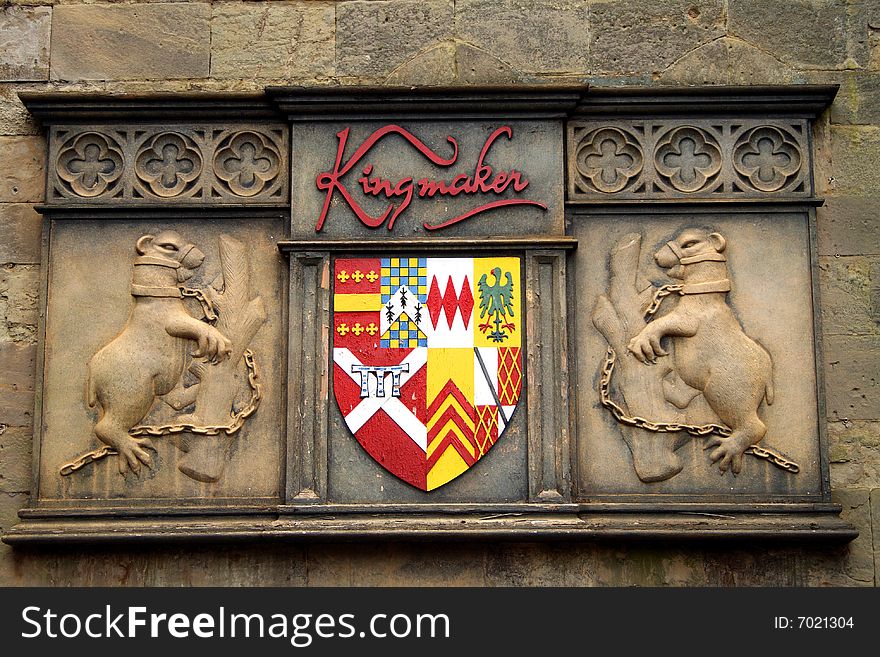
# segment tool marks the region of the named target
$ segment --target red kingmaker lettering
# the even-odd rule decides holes
[[[321,231],[329,213],[333,196],[337,193],[365,226],[375,229],[385,224],[390,231],[397,219],[410,205],[414,198],[432,198],[439,196],[500,195],[509,190],[516,194],[523,192],[530,184],[524,173],[514,169],[496,172],[487,161],[490,148],[501,135],[512,140],[513,132],[510,126],[498,127],[485,141],[472,173],[456,175],[449,181],[424,178],[414,181],[413,176],[392,180],[373,174],[376,166],[371,163],[364,164],[357,182],[360,194],[365,196],[382,197],[391,201],[383,212],[375,216],[364,210],[342,179],[359,164],[378,141],[390,134],[398,134],[435,166],[446,168],[456,163],[459,150],[457,141],[450,135],[446,139],[453,149],[448,159],[438,154],[407,130],[397,125],[388,125],[375,131],[361,144],[343,165],[343,160],[350,129],[346,128],[337,134],[338,144],[334,168],[318,175],[316,179],[317,188],[326,193],[322,210],[316,225],[316,231]],[[545,204],[529,199],[507,197],[484,203],[437,224],[423,223],[426,230],[435,230],[447,227],[497,208],[524,205],[547,209]]]

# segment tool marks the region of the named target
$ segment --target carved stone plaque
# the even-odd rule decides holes
[[[646,90],[549,87],[447,89],[267,88],[263,98],[189,95],[148,98],[24,94],[22,99],[47,130],[48,189],[44,213],[44,273],[32,501],[3,540],[15,544],[73,541],[260,538],[406,538],[579,539],[747,537],[849,539],[855,535],[831,502],[818,345],[813,170],[812,124],[836,92],[830,87]]]
[[[265,460],[281,458],[276,419],[283,408],[281,330],[282,262],[272,239],[279,222],[266,220],[242,223],[227,221],[115,222],[111,232],[102,221],[54,222],[50,247],[57,257],[50,264],[51,293],[47,305],[44,383],[45,399],[41,447],[40,497],[46,500],[135,498],[200,501],[217,496],[236,498],[278,498],[279,472],[265,471]]]
[[[579,407],[590,409],[583,418],[581,488],[596,493],[672,493],[692,496],[716,493],[721,486],[729,496],[817,494],[821,482],[815,361],[794,346],[814,343],[808,221],[806,214],[775,212],[760,224],[737,215],[703,214],[696,218],[676,212],[644,218],[615,215],[580,217],[573,227],[581,245],[576,255],[577,274],[602,283],[585,292],[577,316],[578,375],[599,380],[599,388],[580,388]],[[654,316],[645,316],[658,292],[670,284],[677,287],[661,300]],[[783,258],[777,246],[787,244]]]

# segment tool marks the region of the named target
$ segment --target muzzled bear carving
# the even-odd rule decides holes
[[[191,342],[198,344],[191,356],[217,362],[227,359],[233,349],[230,341],[214,327],[191,316],[184,306],[180,284],[191,278],[204,261],[206,255],[174,230],[164,230],[154,235],[144,235],[137,240],[131,287],[131,292],[135,302],[127,322],[119,335],[95,354],[88,365],[87,400],[89,407],[99,407],[99,419],[94,429],[98,438],[118,452],[118,470],[123,474],[129,469],[138,474],[142,465],[153,466],[150,451],[154,447],[148,438],[132,436],[128,432],[145,418],[157,397],[165,395],[177,386],[187,364]]]
[[[721,234],[703,229],[686,229],[654,254],[654,260],[672,278],[681,280],[680,298],[674,310],[648,323],[628,344],[629,351],[643,363],[655,363],[657,357],[668,355],[661,345],[661,339],[669,335],[674,345],[674,371],[691,391],[664,385],[667,399],[682,409],[701,392],[711,408],[731,431],[730,437],[712,436],[706,448],[714,448],[709,457],[723,472],[729,468],[735,473],[741,472],[744,451],[764,438],[767,429],[757,414],[764,399],[768,405],[773,403],[772,359],[763,347],[746,335],[725,299],[730,287],[725,254],[726,240]]]

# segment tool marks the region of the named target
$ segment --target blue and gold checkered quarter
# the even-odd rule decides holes
[[[398,257],[394,258],[381,258],[381,298],[383,304],[388,302],[401,286],[409,288],[416,296],[420,302],[424,303],[427,299],[427,273],[426,258],[417,258]]]
[[[380,339],[380,348],[404,348],[427,347],[427,337],[404,312],[400,317],[392,323],[388,330],[384,333]]]

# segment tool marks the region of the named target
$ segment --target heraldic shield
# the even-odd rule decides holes
[[[525,328],[522,312],[519,257],[427,258],[401,257],[335,259],[333,272],[334,288],[333,377],[335,398],[349,429],[369,455],[395,476],[420,489],[429,491],[444,485],[474,466],[502,436],[521,396],[523,384],[522,335]]]

